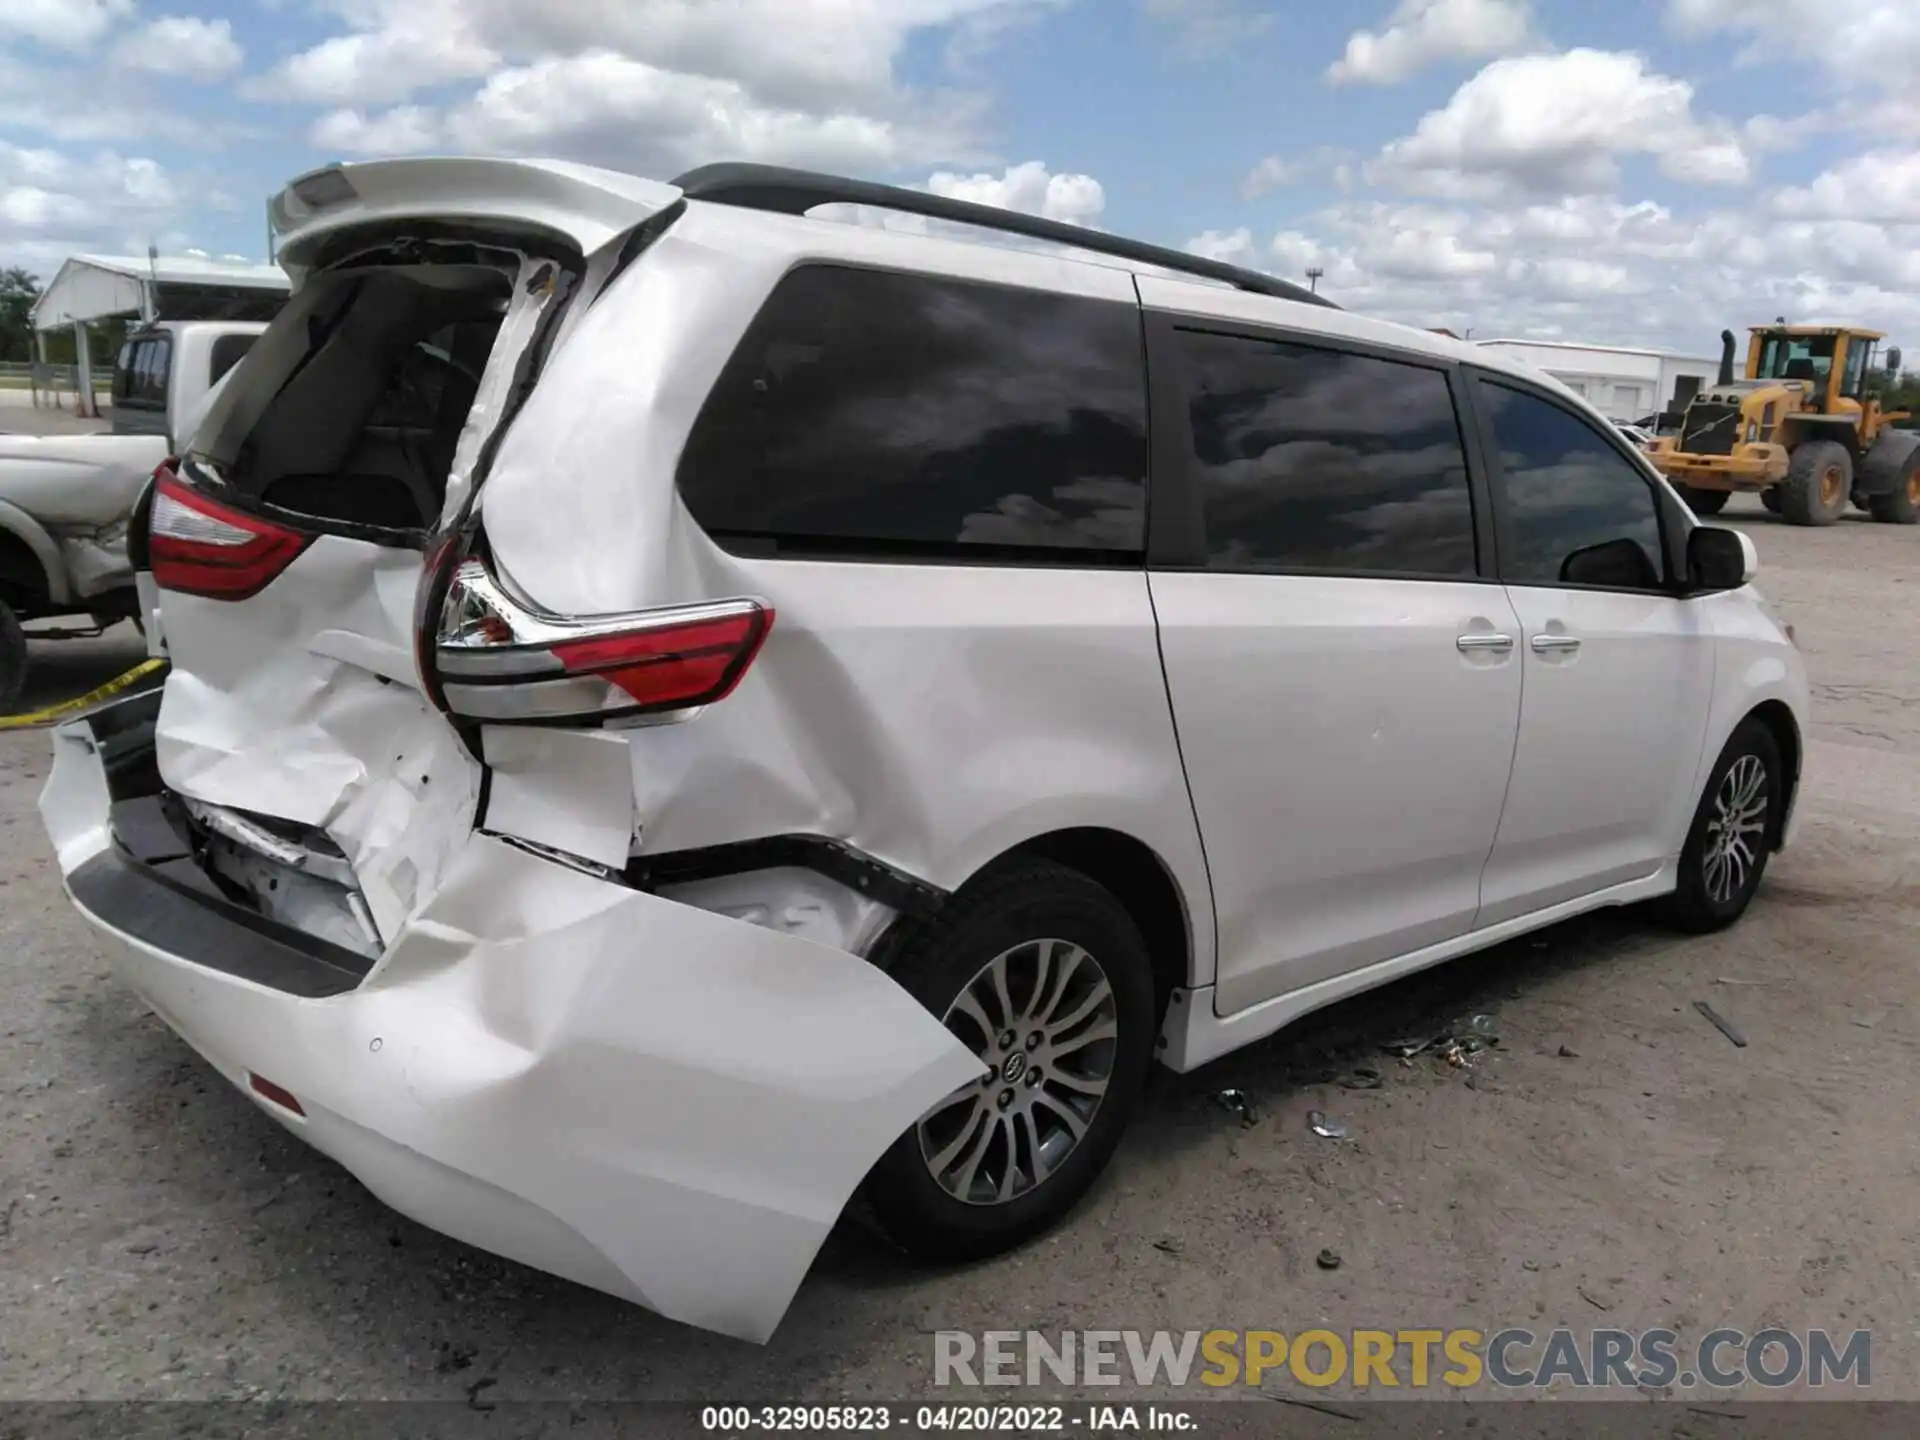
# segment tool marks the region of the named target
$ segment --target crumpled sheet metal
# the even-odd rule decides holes
[[[161,777],[180,795],[322,827],[352,863],[379,931],[390,938],[432,887],[472,823],[479,768],[444,720],[409,682],[412,608],[420,561],[416,553],[322,535],[268,588],[243,605],[170,593],[165,600],[173,661],[155,733]],[[316,615],[335,628],[315,636]]]
[[[849,1195],[884,1149],[938,1098],[983,1074],[982,1064],[902,989],[856,956],[589,877],[476,833],[361,989],[329,1001],[304,1001],[211,973],[123,939],[122,971],[167,1022],[237,1085],[259,1072],[299,1097],[307,1119],[262,1107],[347,1166],[385,1200],[432,1227],[548,1271],[625,1296],[674,1319],[760,1343],[772,1334]],[[105,813],[97,761],[70,736],[48,803],[49,827],[68,836],[61,862],[83,859]]]
[[[56,531],[54,536],[67,569],[71,591],[77,598],[86,599],[133,584],[133,572],[126,548],[128,525],[124,518],[109,525],[98,527],[86,526]]]

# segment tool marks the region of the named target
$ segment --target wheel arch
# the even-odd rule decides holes
[[[1151,847],[1134,836],[1104,826],[1084,825],[1057,829],[1025,838],[980,865],[953,893],[961,893],[992,874],[1024,859],[1044,859],[1081,873],[1107,889],[1138,925],[1153,967],[1157,1016],[1163,1013],[1173,991],[1194,984],[1194,916],[1170,865]],[[890,957],[918,923],[904,916],[883,936],[872,957],[883,969],[889,968]]]
[[[36,597],[50,603],[64,603],[70,599],[64,568],[57,545],[38,522],[16,505],[0,499],[0,595]]]
[[[1765,726],[1774,738],[1786,769],[1786,794],[1784,803],[1776,810],[1772,833],[1768,838],[1771,849],[1778,851],[1784,843],[1786,820],[1796,801],[1803,760],[1804,747],[1798,724],[1789,706],[1779,699],[1768,699],[1755,706],[1743,716],[1742,724],[1751,719]]]

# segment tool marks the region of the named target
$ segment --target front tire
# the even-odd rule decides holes
[[[1782,485],[1782,513],[1789,522],[1797,525],[1824,526],[1833,524],[1842,516],[1849,502],[1853,486],[1852,455],[1845,446],[1833,440],[1811,440],[1803,443],[1791,453],[1788,475]]]
[[[14,610],[0,599],[0,715],[12,714],[25,686],[29,659],[26,635]]]
[[[935,923],[908,938],[887,964],[893,977],[992,1069],[939,1102],[888,1150],[868,1177],[868,1196],[881,1229],[912,1254],[931,1260],[965,1260],[1002,1252],[1049,1228],[1067,1214],[1105,1168],[1134,1112],[1151,1057],[1156,1027],[1155,989],[1149,954],[1132,917],[1110,892],[1083,874],[1052,862],[1032,861],[1010,867],[961,892]]]
[[[1782,487],[1778,484],[1767,487],[1760,492],[1761,503],[1768,512],[1775,515],[1781,514],[1783,506]]]
[[[1705,933],[1730,926],[1744,913],[1764,874],[1786,796],[1786,775],[1778,743],[1768,727],[1750,717],[1735,729],[1711,772],[1680,857],[1676,889],[1666,903],[1668,919],[1690,933]]]

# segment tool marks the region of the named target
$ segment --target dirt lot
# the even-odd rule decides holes
[[[1872,1329],[1876,1394],[1920,1399],[1915,1122],[1920,1109],[1920,909],[1920,531],[1853,521],[1825,531],[1790,530],[1743,501],[1729,513],[1758,540],[1768,593],[1798,629],[1818,686],[1800,843],[1774,866],[1752,915],[1728,935],[1686,942],[1624,912],[1576,923],[1345,1005],[1194,1076],[1162,1076],[1110,1176],[1065,1228],[1021,1254],[957,1272],[916,1272],[843,1223],[772,1343],[761,1349],[709,1336],[445,1240],[397,1217],[233,1093],[112,979],[101,948],[64,902],[33,806],[48,756],[44,734],[0,737],[0,1398],[281,1396],[387,1398],[488,1397],[866,1399],[927,1391],[934,1329],[1528,1325]],[[1379,1042],[1475,1012],[1493,1012],[1502,1044],[1466,1068],[1380,1056]],[[41,691],[75,693],[140,656],[132,636],[45,652]],[[1380,1065],[1382,1088],[1350,1091],[1330,1082],[1359,1062]],[[1751,1041],[1737,1049],[1692,1008],[1706,999]],[[1317,1138],[1304,1118],[1317,1107],[1347,1122],[1349,1140]],[[1215,1100],[1229,1086],[1252,1096],[1258,1121],[1246,1125]]]

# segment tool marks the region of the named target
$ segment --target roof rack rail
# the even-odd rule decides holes
[[[1268,275],[1187,253],[1040,217],[900,187],[775,166],[746,163],[716,163],[690,170],[671,182],[689,199],[796,216],[826,204],[852,204],[889,210],[1031,238],[1221,282],[1249,292],[1336,309],[1334,302],[1304,287]]]

